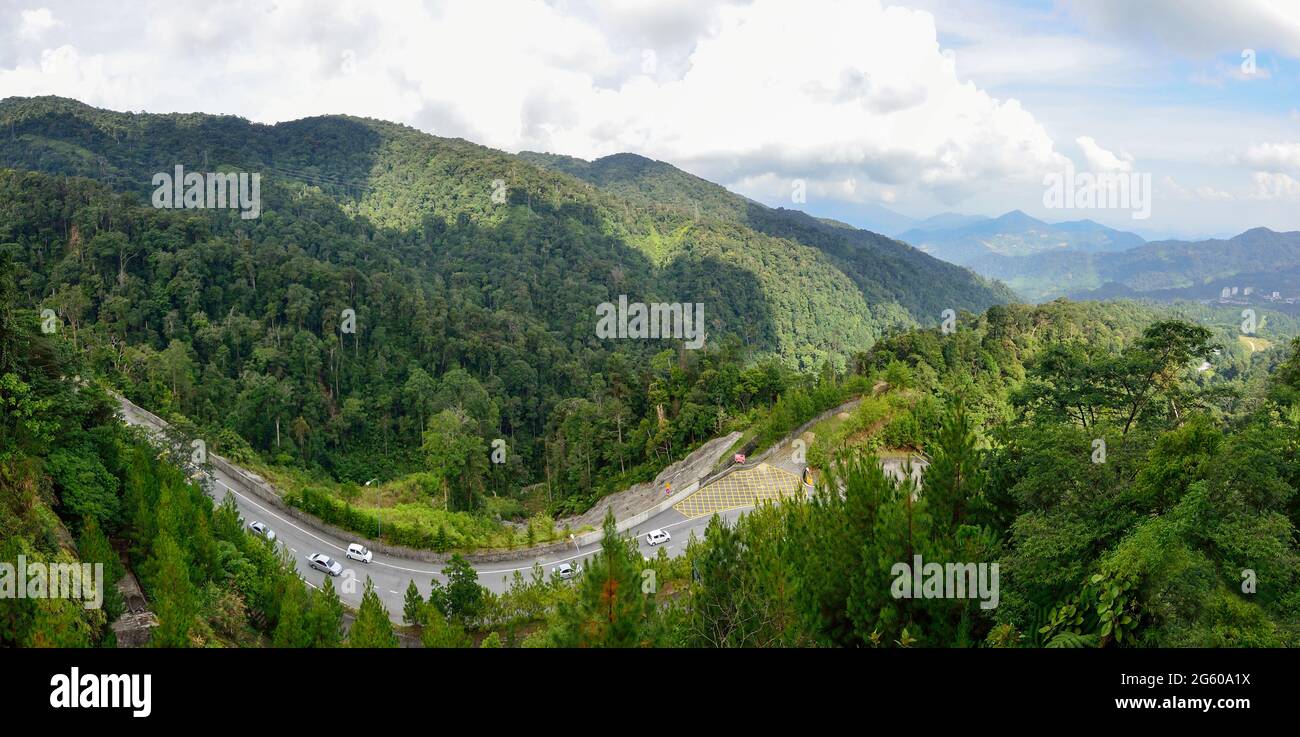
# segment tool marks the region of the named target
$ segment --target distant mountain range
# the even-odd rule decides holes
[[[1286,300],[1300,300],[1300,232],[1276,232],[1266,228],[1255,228],[1229,239],[1212,239],[1194,242],[1180,241],[1159,241],[1122,253],[1091,257],[1084,268],[1075,269],[1075,273],[1088,278],[1077,280],[1075,288],[1066,290],[1066,294],[1086,299],[1108,299],[1134,296],[1160,300],[1181,299],[1222,299],[1229,302],[1253,303],[1261,301],[1272,301],[1287,304]],[[1022,280],[1029,276],[1050,278],[1050,270],[1033,272],[1020,268]],[[1037,269],[1047,265],[1041,262],[1020,264]]]
[[[1114,231],[1087,221],[1046,225],[1051,233],[1076,239],[1073,246],[1034,250],[1036,236],[1040,245],[1051,241],[1044,228],[1016,226],[1005,232],[991,226],[998,221],[1026,222],[1022,214],[1012,213],[1001,218],[936,233],[913,232],[902,237],[923,249],[962,264],[984,276],[1004,282],[1026,300],[1042,301],[1064,296],[1081,299],[1145,298],[1158,300],[1219,298],[1224,287],[1238,287],[1238,299],[1249,286],[1255,298],[1277,291],[1281,300],[1297,296],[1292,269],[1300,269],[1300,232],[1279,233],[1265,228],[1255,228],[1231,238],[1194,241],[1168,240],[1146,243],[1133,234]],[[983,254],[978,252],[980,242],[986,244]]]
[[[1145,241],[1136,234],[1112,229],[1089,220],[1050,224],[1016,210],[993,219],[956,216],[938,216],[925,221],[930,226],[922,225],[899,234],[899,238],[934,256],[953,263],[975,267],[984,258],[990,256],[1019,257],[1051,252],[1070,251],[1089,253],[1123,251],[1142,245]]]

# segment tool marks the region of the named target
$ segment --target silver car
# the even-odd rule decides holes
[[[315,569],[336,577],[342,574],[342,568],[341,564],[322,553],[314,553],[308,557],[309,565]]]
[[[259,521],[254,521],[249,524],[249,528],[257,535],[273,542],[276,538],[276,533],[265,524]]]

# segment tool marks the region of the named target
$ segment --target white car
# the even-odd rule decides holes
[[[563,580],[567,580],[572,578],[575,576],[579,569],[569,563],[563,563],[558,566],[551,569],[553,575],[558,577]]]
[[[249,524],[249,528],[257,535],[266,539],[269,541],[273,541],[277,538],[275,532],[260,521],[254,521]]]
[[[309,565],[313,568],[319,570],[336,577],[342,574],[342,566],[338,562],[333,560],[326,555],[321,553],[314,553],[308,557]]]
[[[646,534],[646,541],[649,545],[653,546],[671,541],[671,536],[667,531],[660,529],[655,529]]]
[[[354,543],[349,545],[346,551],[346,558],[358,561],[368,564],[371,562],[373,555],[371,551],[359,544]]]

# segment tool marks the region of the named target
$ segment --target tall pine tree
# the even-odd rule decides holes
[[[618,534],[611,509],[605,518],[602,551],[592,558],[577,584],[579,588],[575,602],[562,602],[558,609],[555,623],[550,632],[552,644],[559,647],[653,647],[661,638],[654,593],[643,591],[642,580],[643,560],[634,542]]]
[[[397,639],[385,608],[374,589],[373,581],[367,577],[362,601],[348,637],[348,646],[354,648],[392,648],[397,646]]]

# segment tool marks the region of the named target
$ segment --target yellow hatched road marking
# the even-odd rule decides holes
[[[674,509],[687,518],[693,518],[729,509],[753,505],[756,501],[777,500],[796,493],[802,489],[801,479],[796,474],[762,463],[755,467],[736,471],[700,490],[675,505]]]

